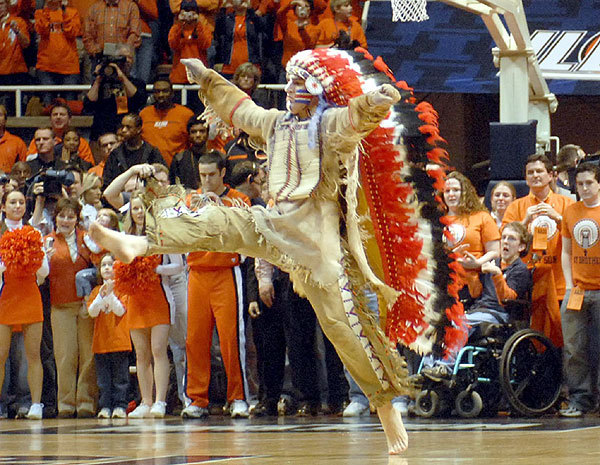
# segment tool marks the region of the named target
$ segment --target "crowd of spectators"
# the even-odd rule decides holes
[[[38,84],[47,85],[94,84],[85,102],[101,105],[110,93],[133,98],[133,87],[150,83],[158,74],[168,74],[174,84],[188,84],[181,58],[197,57],[230,79],[240,64],[250,62],[260,69],[264,83],[285,83],[284,69],[286,61],[297,51],[340,43],[367,47],[365,35],[360,24],[361,7],[358,0],[332,0],[329,4],[325,1],[299,0],[268,1],[248,0],[172,0],[168,3],[164,0],[45,0],[37,9],[35,0],[0,0],[0,85]],[[12,93],[0,93],[0,102],[13,111]],[[45,91],[41,96],[43,105],[48,106],[57,94]],[[79,100],[75,91],[61,92],[61,97],[71,101]],[[128,111],[137,112],[142,108],[131,102]],[[114,85],[99,87],[102,78]],[[121,74],[127,75],[127,83]]]

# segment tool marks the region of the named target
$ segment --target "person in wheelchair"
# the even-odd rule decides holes
[[[488,323],[505,324],[509,322],[510,315],[505,305],[506,301],[524,300],[528,298],[532,285],[531,273],[521,258],[526,255],[530,242],[530,235],[524,225],[519,222],[513,222],[506,225],[502,231],[500,245],[500,258],[482,264],[479,279],[469,282],[469,291],[474,300],[473,304],[466,310],[465,315],[470,326],[469,335],[471,336],[482,323]],[[438,360],[431,359],[424,361],[420,374],[424,377],[436,381],[451,378],[455,359],[453,355],[444,359]]]

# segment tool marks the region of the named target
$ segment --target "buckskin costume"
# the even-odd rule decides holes
[[[147,218],[148,254],[185,252],[194,250],[227,251],[263,258],[289,272],[297,291],[307,297],[313,306],[325,335],[331,340],[345,366],[376,408],[409,389],[406,368],[390,340],[403,343],[422,353],[449,349],[460,341],[462,331],[451,262],[441,244],[442,222],[435,189],[441,181],[443,151],[438,151],[437,117],[430,107],[415,108],[411,90],[402,83],[395,83],[402,99],[390,113],[390,105],[374,105],[373,92],[380,84],[396,82],[384,66],[366,53],[321,49],[300,52],[288,62],[287,73],[305,79],[306,89],[321,100],[312,118],[303,120],[286,111],[266,110],[254,104],[247,95],[210,69],[195,79],[201,87],[200,96],[224,121],[248,133],[253,144],[268,153],[268,191],[274,202],[274,208],[251,207],[225,208],[211,203],[194,212],[186,208],[181,186],[171,186],[165,195],[149,184],[148,197],[150,204]],[[367,287],[376,291],[387,328],[387,338],[363,299],[363,290]],[[433,169],[425,170],[425,163],[436,162]]]

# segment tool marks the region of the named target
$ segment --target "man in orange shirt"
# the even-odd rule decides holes
[[[0,169],[6,173],[10,172],[15,161],[26,154],[27,148],[23,140],[17,136],[11,134],[6,130],[7,118],[7,110],[5,106],[0,104]]]
[[[102,178],[105,164],[108,157],[112,151],[119,143],[116,134],[112,133],[105,133],[99,137],[98,142],[100,149],[100,159],[97,165],[89,169],[88,172],[96,174]]]
[[[600,260],[600,177],[600,170],[596,164],[584,163],[576,168],[576,189],[581,200],[567,207],[564,212],[561,231],[563,240],[562,263],[567,290],[561,307],[562,325],[564,341],[564,366],[569,395],[569,406],[559,411],[560,415],[566,417],[581,417],[583,413],[595,409],[598,401],[597,386],[598,376],[597,363],[597,349],[600,342],[600,276],[597,271]]]
[[[192,110],[182,105],[173,102],[174,93],[171,82],[164,78],[159,78],[154,83],[154,93],[155,104],[145,108],[139,113],[142,120],[142,137],[145,141],[159,149],[169,167],[174,155],[186,149],[188,145],[187,123],[194,114]]]
[[[70,126],[72,116],[72,112],[67,104],[58,102],[52,108],[50,115],[50,124],[56,136],[56,144],[60,144],[66,131]],[[94,165],[95,161],[90,147],[88,141],[81,136],[78,151],[79,157],[88,162]],[[37,149],[34,140],[32,140],[25,156],[20,157],[20,161],[27,161],[30,155],[37,153]]]
[[[77,37],[81,35],[81,21],[78,11],[74,8],[62,5],[60,0],[47,0],[44,8],[35,11],[35,29],[39,39],[36,68],[39,83],[43,85],[70,85],[79,84],[80,67],[76,41]],[[52,93],[43,93],[43,101],[45,105],[50,105],[52,97]],[[67,100],[76,100],[76,92],[70,90],[64,94]]]
[[[529,232],[535,236],[530,254],[523,260],[527,263],[531,263],[531,259],[534,254],[542,258],[535,266],[532,302],[532,314],[531,327],[544,332],[557,346],[562,346],[562,334],[560,323],[559,301],[563,299],[565,292],[565,282],[560,261],[562,246],[560,235],[560,227],[565,209],[573,203],[573,199],[554,193],[550,188],[553,174],[551,161],[545,155],[537,154],[528,157],[525,170],[525,178],[530,190],[529,195],[516,200],[508,206],[502,222],[503,226],[516,220],[528,227]]]
[[[26,84],[28,81],[28,69],[22,52],[30,45],[30,38],[26,23],[21,17],[14,15],[9,12],[9,0],[0,0],[0,85],[11,85]],[[14,106],[14,93],[0,93],[0,104],[8,105],[9,103]]]
[[[187,379],[186,394],[193,402],[182,411],[183,418],[201,418],[208,415],[208,391],[210,379],[212,334],[216,323],[224,366],[227,376],[227,400],[230,404],[231,417],[248,417],[248,406],[245,400],[245,383],[243,370],[245,366],[245,335],[243,313],[242,284],[238,253],[204,252],[191,252],[188,257],[188,264],[190,268],[188,290],[188,323],[186,349],[187,353]],[[199,161],[199,172],[202,189],[197,190],[198,194],[218,198],[225,205],[231,206],[240,202],[250,205],[250,199],[242,193],[230,188],[223,183],[225,172],[225,162],[218,152],[212,152],[201,157]],[[201,203],[199,196],[191,196],[192,209],[194,204]]]

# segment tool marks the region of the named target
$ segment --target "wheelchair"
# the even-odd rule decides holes
[[[480,416],[495,417],[500,407],[509,406],[511,413],[528,417],[541,415],[549,411],[557,402],[560,394],[562,374],[561,353],[546,336],[527,327],[529,306],[527,301],[511,301],[509,310],[510,322],[506,324],[482,323],[457,355],[451,377],[438,380],[430,379],[423,376],[422,385],[415,402],[415,413],[421,417],[448,416],[453,410],[459,417],[472,418]]]

